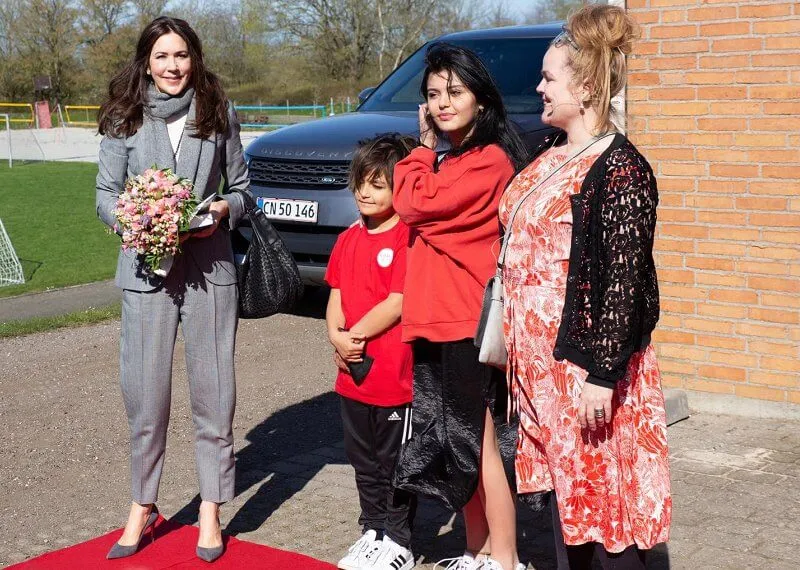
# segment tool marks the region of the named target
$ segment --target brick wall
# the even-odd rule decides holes
[[[662,314],[655,338],[665,385],[770,400],[800,403],[800,3],[780,0],[736,2],[725,0],[627,0],[627,9],[642,27],[642,38],[633,57],[629,58],[630,74],[627,95],[628,133],[655,168],[661,192],[656,252],[661,291]]]

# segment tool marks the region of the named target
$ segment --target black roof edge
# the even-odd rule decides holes
[[[519,25],[504,27],[462,31],[446,34],[438,37],[433,41],[464,40],[498,38],[551,38],[556,36],[562,29],[563,21],[534,25]]]

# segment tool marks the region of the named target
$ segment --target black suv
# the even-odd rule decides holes
[[[263,135],[251,143],[246,150],[253,193],[293,253],[305,282],[310,285],[321,285],[329,256],[338,234],[354,222],[358,214],[353,197],[346,185],[350,159],[358,141],[389,131],[418,136],[417,108],[421,102],[420,89],[426,44],[408,58],[377,87],[364,90],[360,96],[361,104],[355,112],[283,128]],[[560,32],[560,24],[534,25],[462,32],[445,35],[435,40],[454,43],[474,50],[486,64],[499,86],[511,118],[528,146],[533,147],[549,130],[541,121],[542,101],[534,89],[540,80],[541,61],[550,41]]]

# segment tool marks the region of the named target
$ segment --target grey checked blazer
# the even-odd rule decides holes
[[[138,133],[126,138],[115,138],[107,135],[101,140],[99,156],[99,169],[96,181],[96,209],[99,219],[112,228],[116,221],[113,214],[117,198],[129,177],[138,175],[153,165],[147,163],[144,154],[137,143]],[[229,105],[229,129],[227,133],[213,135],[216,147],[210,174],[204,188],[195,188],[196,196],[201,199],[217,192],[222,179],[224,183],[222,198],[227,201],[229,208],[228,228],[236,228],[243,214],[244,206],[242,197],[231,189],[249,190],[249,177],[239,134],[240,128],[233,107]],[[228,229],[221,223],[217,230],[208,238],[187,240],[182,246],[182,254],[194,259],[206,280],[217,285],[228,285],[236,283],[237,279]],[[115,282],[118,287],[135,291],[149,291],[161,286],[163,279],[144,271],[140,260],[135,252],[125,252],[120,249],[117,266]]]

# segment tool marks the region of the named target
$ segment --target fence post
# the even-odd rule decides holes
[[[6,130],[8,137],[8,146],[9,156],[8,160],[9,164],[9,168],[13,168],[12,155],[11,130],[10,127],[10,114],[0,114],[0,116],[5,117]]]
[[[334,101],[332,97],[330,99],[330,111],[329,116],[334,116],[335,114]]]

